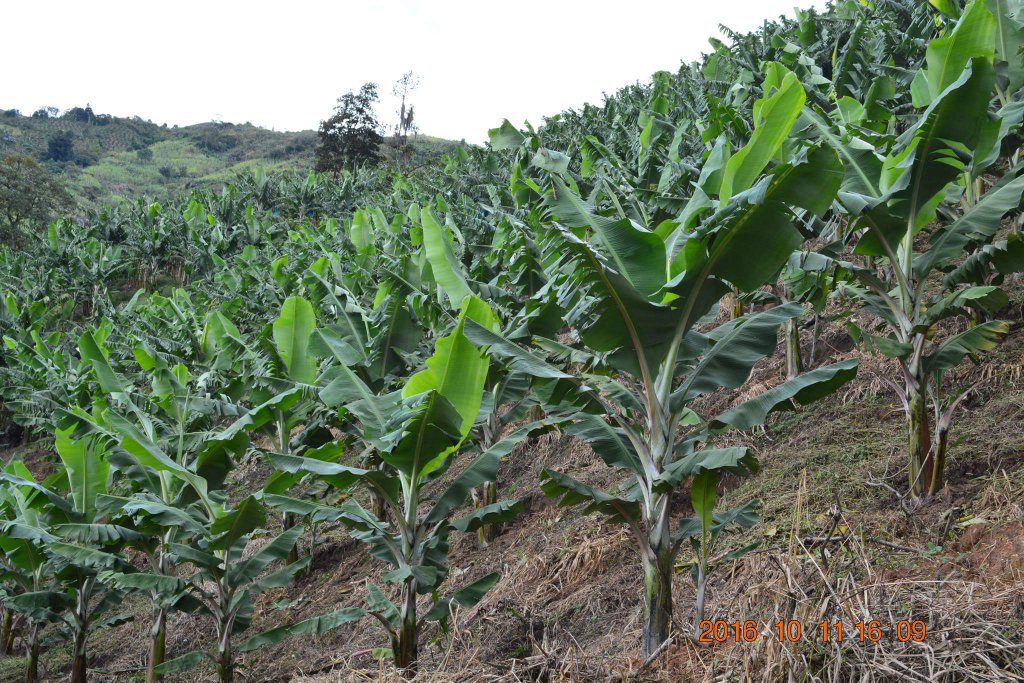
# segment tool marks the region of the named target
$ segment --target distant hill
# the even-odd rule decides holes
[[[59,115],[49,114],[24,115],[12,110],[0,110],[0,156],[13,153],[28,155],[45,162],[52,172],[63,176],[70,190],[83,208],[144,194],[157,198],[169,196],[193,187],[215,186],[232,179],[236,173],[261,167],[270,170],[310,170],[318,134],[314,131],[278,132],[245,123],[208,122],[184,127],[161,125],[136,117],[126,118],[94,114],[90,109],[74,108]],[[414,164],[454,150],[459,144],[455,142],[421,135],[414,140]],[[62,150],[57,159],[49,159],[50,140],[65,134],[70,137],[72,148]]]

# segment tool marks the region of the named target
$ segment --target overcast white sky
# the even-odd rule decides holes
[[[750,30],[766,18],[792,14],[792,6],[823,6],[823,0],[510,0],[354,0],[269,2],[225,0],[109,1],[21,0],[0,6],[3,37],[0,41],[0,108],[18,108],[27,114],[44,105],[64,109],[89,103],[97,113],[140,116],[161,123],[185,125],[213,119],[291,130],[315,128],[330,112],[338,96],[366,81],[377,81],[384,96],[378,110],[383,122],[394,119],[391,83],[411,68],[423,81],[413,100],[421,133],[479,142],[505,117],[518,124],[589,102],[661,69],[673,69],[709,50],[707,38],[718,35],[718,24]]]

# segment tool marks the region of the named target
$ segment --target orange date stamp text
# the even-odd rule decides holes
[[[743,642],[748,643],[773,637],[785,641],[813,640],[819,642],[840,642],[846,639],[856,639],[862,642],[878,642],[884,639],[896,640],[900,642],[923,642],[927,636],[927,624],[921,620],[903,620],[890,624],[875,620],[864,620],[856,622],[830,621],[826,620],[812,625],[806,625],[796,620],[781,620],[772,624],[750,620],[739,621],[715,620],[705,620],[699,623],[698,641],[704,643]]]

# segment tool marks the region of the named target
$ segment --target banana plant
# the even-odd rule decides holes
[[[482,329],[495,329],[495,317],[485,303],[475,297],[466,296],[457,324],[451,333],[437,340],[434,354],[426,362],[426,368],[407,379],[395,411],[387,419],[379,440],[384,469],[364,470],[334,463],[289,456],[271,456],[276,467],[287,472],[307,472],[342,487],[358,482],[376,491],[389,513],[386,523],[351,498],[334,511],[324,509],[323,516],[333,515],[350,528],[357,539],[370,545],[372,554],[394,567],[384,575],[385,582],[399,586],[400,597],[396,606],[378,587],[371,587],[366,613],[379,621],[388,634],[395,665],[413,676],[418,663],[420,630],[426,620],[446,624],[454,605],[466,607],[476,604],[501,575],[490,573],[442,598],[438,592],[448,573],[448,537],[452,531],[475,532],[482,524],[507,521],[522,508],[517,501],[502,501],[477,509],[461,519],[452,520],[452,511],[467,500],[472,489],[494,478],[500,460],[514,445],[542,426],[536,423],[523,426],[476,457],[446,489],[432,493],[430,484],[447,471],[460,452],[480,411],[489,362],[462,332],[468,320],[475,320]],[[431,595],[431,609],[419,617],[417,602],[417,595]],[[276,504],[309,510],[306,503],[275,497]]]
[[[34,323],[20,334],[5,335],[3,339],[6,352],[5,366],[0,369],[0,394],[3,398],[5,412],[10,416],[10,420],[21,427],[25,433],[23,438],[30,439],[34,432],[45,433],[53,427],[52,408],[78,393],[81,380],[76,359],[59,347],[60,333],[55,331],[44,336],[39,325]],[[56,381],[63,376],[64,382]]]
[[[499,441],[501,434],[513,423],[526,418],[531,409],[538,405],[531,391],[532,378],[529,374],[493,364],[485,381],[484,396],[479,414],[473,427],[470,450],[486,451]],[[426,259],[430,266],[431,276],[437,286],[439,298],[446,298],[450,305],[474,294],[466,270],[455,254],[452,233],[453,222],[443,226],[428,208],[421,212],[421,217]],[[485,482],[471,492],[476,508],[498,503],[498,482],[493,480]],[[478,530],[478,542],[483,548],[500,534],[500,524],[486,524]],[[553,329],[542,329],[536,322],[531,326],[535,331],[553,333]],[[520,273],[528,280],[532,277],[543,278],[527,273]],[[475,289],[483,289],[480,283],[475,283]]]
[[[314,332],[309,348],[326,363],[319,385],[320,401],[329,408],[339,410],[334,424],[348,435],[351,444],[358,450],[361,467],[379,470],[383,465],[380,455],[386,423],[401,401],[396,385],[420,361],[424,340],[423,327],[414,320],[412,299],[416,298],[411,251],[403,244],[382,240],[376,289],[368,288],[364,282],[372,271],[355,270],[362,278],[351,279],[334,255],[322,256],[310,267],[305,282],[323,314],[324,324]],[[374,489],[369,489],[372,513],[385,521],[388,511]],[[380,212],[371,212],[377,237],[394,234]]]
[[[130,263],[127,259],[122,258],[120,246],[108,244],[95,239],[91,239],[74,252],[77,260],[71,264],[76,270],[76,277],[82,284],[83,292],[78,294],[82,299],[82,309],[84,317],[95,317],[97,312],[108,313],[113,307],[110,298],[109,285],[115,282],[115,278],[129,267]]]
[[[300,525],[287,530],[254,552],[246,552],[262,535],[266,520],[264,505],[255,495],[231,505],[222,486],[233,463],[249,446],[248,433],[273,421],[276,410],[300,399],[296,389],[245,412],[227,427],[188,432],[177,439],[154,438],[145,429],[154,422],[140,411],[127,418],[107,409],[88,428],[111,435],[118,447],[118,469],[144,484],[130,496],[104,495],[99,502],[108,510],[132,519],[137,529],[160,528],[161,562],[155,563],[149,571],[132,571],[122,567],[108,567],[102,574],[102,581],[120,590],[136,590],[151,596],[156,608],[153,637],[163,643],[159,630],[169,608],[197,610],[214,618],[217,641],[212,651],[196,651],[158,664],[154,655],[153,677],[185,670],[209,660],[216,668],[218,680],[233,681],[236,668],[235,652],[246,652],[262,644],[275,642],[296,633],[320,633],[358,617],[351,612],[333,613],[255,635],[235,647],[232,637],[247,630],[251,622],[255,595],[286,584],[308,564],[309,557],[276,570],[270,566],[276,561],[286,559],[302,531]],[[185,441],[191,447],[172,455],[164,448]],[[190,564],[196,572],[188,578],[181,576],[182,568]],[[165,490],[174,492],[168,499],[161,495]]]
[[[829,207],[842,174],[837,155],[818,147],[763,172],[796,120],[805,99],[797,78],[786,73],[758,106],[759,117],[750,141],[726,161],[709,156],[701,192],[690,198],[679,219],[647,227],[624,215],[605,184],[586,201],[557,177],[545,199],[550,218],[544,247],[553,295],[576,333],[560,356],[584,365],[585,380],[599,386],[598,411],[579,411],[566,431],[590,442],[606,464],[625,471],[628,483],[618,494],[597,490],[561,472],[543,471],[543,490],[566,505],[585,504],[585,512],[600,512],[629,527],[642,559],[644,579],[644,617],[643,652],[649,657],[669,635],[672,613],[671,578],[681,544],[707,527],[750,518],[752,505],[711,516],[705,505],[705,525],[682,522],[673,531],[672,506],[677,489],[689,478],[694,498],[698,487],[708,491],[722,473],[751,474],[757,466],[753,453],[745,447],[714,448],[711,443],[718,432],[731,427],[747,429],[763,422],[770,412],[822,397],[853,377],[856,363],[848,362],[825,367],[785,383],[723,415],[702,417],[691,406],[694,400],[719,388],[740,389],[758,360],[774,352],[779,327],[804,311],[795,303],[745,315],[708,330],[721,299],[734,289],[749,293],[769,283],[803,239],[795,224],[795,208],[821,213]],[[553,370],[535,355],[478,326],[467,323],[467,335],[520,370],[570,383],[579,371]],[[602,198],[608,208],[594,206]]]
[[[334,438],[315,413],[319,409],[318,395],[319,359],[311,350],[311,341],[317,326],[316,314],[311,303],[302,297],[293,296],[286,299],[277,318],[270,327],[273,344],[264,336],[264,351],[269,358],[266,372],[256,376],[257,388],[252,392],[255,402],[264,402],[280,392],[297,391],[302,398],[286,407],[275,408],[271,428],[275,441],[274,453],[290,454],[296,449],[320,447]],[[287,512],[283,519],[283,528],[288,529],[300,521]],[[298,561],[298,546],[296,544],[287,559],[289,564]],[[299,433],[293,437],[293,432],[301,427]]]
[[[484,396],[479,413],[472,430],[468,452],[486,452],[498,443],[511,426],[530,417],[541,404],[532,392],[532,378],[529,374],[515,371],[494,363],[491,368],[484,386]],[[487,480],[470,493],[474,507],[478,509],[498,503],[499,495],[498,480]],[[481,526],[477,531],[478,545],[485,548],[498,537],[502,530],[501,523],[489,523]]]
[[[812,333],[813,337],[809,355],[810,363],[813,365],[821,315],[836,289],[837,275],[843,272],[835,262],[837,255],[846,247],[843,239],[836,239],[817,250],[803,250],[794,252],[782,270],[777,282],[772,287],[770,292],[758,291],[748,298],[765,305],[780,305],[793,302],[810,305],[814,320]],[[785,359],[785,373],[787,379],[793,379],[805,371],[800,331],[803,326],[798,318],[786,322],[784,331]]]
[[[248,552],[267,521],[264,506],[255,496],[249,496],[233,507],[212,502],[210,515],[205,504],[182,509],[145,501],[127,503],[125,508],[143,510],[188,529],[191,537],[188,544],[171,543],[168,550],[178,563],[191,565],[197,571],[189,580],[164,576],[131,574],[109,576],[114,585],[143,586],[162,592],[187,592],[197,604],[200,612],[210,615],[215,621],[215,644],[210,650],[196,650],[163,663],[156,668],[160,675],[188,670],[207,662],[215,667],[218,681],[229,683],[234,680],[237,666],[236,653],[248,652],[298,634],[317,635],[362,617],[362,609],[345,608],[256,634],[236,645],[233,638],[250,627],[254,613],[253,599],[263,592],[288,585],[294,576],[308,564],[309,556],[290,564],[284,562],[301,534],[302,527],[296,526],[272,537],[253,552]],[[281,561],[282,567],[275,569],[271,566]]]
[[[401,394],[398,390],[381,389],[379,394],[370,387],[382,384],[368,380],[366,366],[360,363],[348,364],[343,340],[330,327],[316,330],[314,343],[320,353],[328,358],[328,368],[325,372],[323,385],[320,391],[320,399],[327,407],[338,408],[339,416],[338,421],[346,431],[349,443],[354,446],[359,454],[357,460],[364,468],[379,470],[385,467],[380,454],[388,448],[386,440],[390,418],[401,407]],[[379,519],[386,522],[390,512],[378,492],[371,487],[369,493],[372,514]],[[290,474],[288,486],[294,481],[294,473],[280,472],[273,476],[280,478]],[[313,456],[304,452],[303,457],[308,458]],[[284,493],[285,488],[279,488],[278,493]]]
[[[1,600],[5,609],[4,639],[12,639],[14,625],[7,621],[17,615],[25,650],[26,667],[24,679],[25,683],[36,683],[40,680],[39,661],[44,629],[47,625],[61,621],[59,612],[66,605],[61,601],[52,602],[48,599],[57,595],[55,571],[50,557],[45,550],[46,544],[58,540],[48,530],[48,511],[52,506],[68,513],[66,500],[46,487],[36,483],[30,471],[20,460],[13,460],[4,467],[0,480],[4,484],[0,490],[0,513],[2,520],[0,531],[0,558],[2,589]]]
[[[87,329],[79,339],[79,353],[89,368],[97,386],[93,404],[100,408],[90,413],[77,408],[68,410],[69,419],[76,420],[81,431],[89,431],[118,447],[107,455],[110,466],[125,476],[137,494],[147,495],[167,506],[188,498],[189,478],[180,471],[192,467],[216,487],[220,485],[231,464],[224,460],[245,446],[242,439],[205,441],[206,431],[212,418],[221,415],[238,415],[238,409],[233,404],[207,396],[183,364],[169,367],[163,356],[144,343],[132,349],[136,360],[148,380],[147,390],[139,390],[111,363],[109,350],[101,337]],[[132,544],[147,557],[153,571],[158,576],[171,577],[176,569],[167,548],[183,532],[172,525],[166,527],[120,509],[113,498],[106,496],[108,512],[126,519],[124,526],[141,530],[141,536]],[[154,605],[147,670],[147,682],[160,680],[155,670],[164,660],[167,636],[167,614],[176,602],[158,590],[147,592]],[[123,443],[166,457],[166,463],[139,461]]]
[[[836,261],[846,273],[842,289],[878,321],[878,326],[867,329],[848,325],[855,339],[877,354],[892,359],[898,367],[902,386],[892,384],[907,417],[908,491],[917,500],[929,499],[944,486],[949,433],[955,412],[970,390],[947,397],[941,393],[944,374],[968,357],[978,363],[981,354],[992,349],[1010,330],[1009,322],[989,319],[1008,303],[1006,294],[993,284],[974,285],[967,274],[973,265],[987,265],[992,253],[999,268],[1010,273],[1024,264],[1008,241],[994,242],[1004,216],[1019,207],[1024,189],[1024,168],[1010,167],[988,191],[980,194],[975,180],[995,163],[1002,140],[1021,123],[1022,108],[1014,103],[991,113],[995,82],[996,20],[982,1],[969,2],[951,32],[930,42],[925,63],[914,80],[915,101],[928,104],[909,127],[878,151],[867,141],[836,132],[818,112],[804,110],[809,131],[831,145],[847,164],[838,202],[851,219],[847,239],[865,262]],[[935,335],[942,322],[959,317],[969,319],[967,328],[951,335]],[[958,258],[973,251],[978,254],[954,271]],[[952,271],[948,277],[938,280],[943,271]]]
[[[2,545],[7,568],[22,591],[6,599],[6,605],[26,615],[30,628],[26,641],[30,658],[25,680],[34,680],[37,675],[40,628],[45,622],[55,623],[72,641],[71,682],[84,683],[87,679],[87,638],[90,632],[125,622],[127,617],[120,615],[103,617],[121,602],[122,593],[96,580],[99,571],[116,567],[125,569],[131,566],[117,555],[127,541],[139,536],[133,531],[108,522],[106,510],[97,502],[108,490],[111,482],[106,441],[91,434],[76,440],[74,424],[65,430],[57,429],[56,448],[64,468],[44,486],[34,483],[22,464],[8,469],[0,478],[5,484],[5,501],[18,509],[18,515],[6,524]],[[54,489],[67,486],[69,495],[67,501]]]
[[[152,396],[142,398],[113,366],[104,350],[87,331],[80,339],[80,353],[90,363],[105,397],[93,415],[75,407],[68,414],[82,421],[83,429],[116,444],[115,467],[139,485],[130,496],[102,495],[102,508],[132,519],[137,529],[160,528],[159,550],[151,572],[126,571],[124,566],[107,566],[102,581],[120,590],[136,590],[150,595],[156,608],[152,638],[150,675],[154,680],[165,674],[181,671],[211,659],[220,681],[233,681],[236,665],[235,654],[300,633],[320,633],[359,617],[358,613],[341,610],[259,634],[234,647],[232,636],[249,628],[255,595],[286,583],[308,564],[309,557],[275,570],[270,567],[274,561],[287,559],[302,531],[301,525],[285,531],[247,558],[247,550],[265,526],[265,509],[260,499],[252,495],[235,505],[228,503],[224,483],[236,460],[250,448],[249,434],[273,423],[303,399],[302,386],[292,387],[247,410],[202,390],[202,379],[193,381],[184,365],[168,368],[164,361],[141,346],[135,349],[136,360],[151,376]],[[213,652],[196,651],[162,663],[167,610],[173,607],[194,609],[214,617],[217,639]],[[220,335],[210,342],[228,349],[238,345],[237,334],[220,320]],[[196,573],[187,580],[178,575],[182,565],[192,565]],[[226,426],[217,423],[221,416],[238,418]],[[289,351],[291,363],[298,363],[297,357]]]
[[[100,436],[117,447],[108,457],[114,467],[135,485],[130,496],[102,496],[103,509],[131,521],[130,526],[156,542],[141,548],[150,559],[149,572],[126,571],[124,567],[107,567],[102,573],[102,581],[121,590],[139,591],[153,600],[154,612],[147,677],[156,681],[165,673],[202,662],[201,655],[164,663],[167,615],[170,610],[198,610],[215,616],[218,632],[218,650],[211,655],[224,681],[234,676],[231,630],[243,631],[249,621],[252,595],[272,586],[259,584],[263,572],[283,548],[286,557],[302,530],[299,526],[250,565],[245,575],[229,571],[238,561],[258,526],[263,525],[263,506],[255,498],[244,503],[244,509],[226,504],[223,487],[228,473],[250,445],[248,434],[271,424],[302,399],[301,387],[293,387],[248,410],[214,393],[215,387],[204,386],[207,376],[193,377],[183,365],[168,366],[162,357],[141,344],[133,350],[137,361],[150,380],[148,392],[138,391],[111,363],[105,348],[87,331],[79,340],[80,353],[91,365],[102,394],[93,415],[77,408],[68,411],[71,418],[79,420],[84,431]],[[225,352],[241,344],[232,325],[220,318],[218,333],[207,341]],[[180,577],[181,565],[192,563],[198,572],[190,581]],[[215,581],[218,590],[210,593],[194,582],[201,577]],[[299,562],[281,576],[291,577],[307,564]],[[238,418],[226,426],[217,423],[224,417]],[[223,535],[230,528],[235,535],[228,542]]]
[[[108,512],[101,504],[101,498],[110,492],[113,472],[108,459],[110,442],[100,435],[88,434],[76,439],[77,423],[56,432],[55,447],[64,467],[71,499],[66,522],[52,523],[50,527],[55,538],[47,544],[46,550],[53,558],[56,570],[55,574],[63,589],[59,596],[50,597],[51,605],[66,601],[68,606],[62,616],[72,640],[72,667],[70,680],[74,683],[84,683],[87,679],[87,639],[90,632],[126,622],[132,617],[119,614],[100,619],[121,602],[124,593],[97,579],[100,572],[114,569],[127,570],[131,565],[119,555],[128,542],[149,540],[149,536],[111,522]]]

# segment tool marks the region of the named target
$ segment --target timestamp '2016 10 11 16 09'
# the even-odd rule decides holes
[[[906,642],[910,641],[921,642],[927,638],[927,626],[923,620],[902,620],[888,625],[879,620],[863,620],[852,623],[848,622],[824,620],[815,624],[806,626],[798,620],[781,620],[771,624],[752,620],[737,621],[715,620],[704,620],[699,625],[698,641],[708,643],[732,641],[739,642],[751,642],[776,636],[779,640],[798,641],[809,637],[821,642],[841,641],[845,638],[855,638],[863,642],[877,642],[885,638]]]

